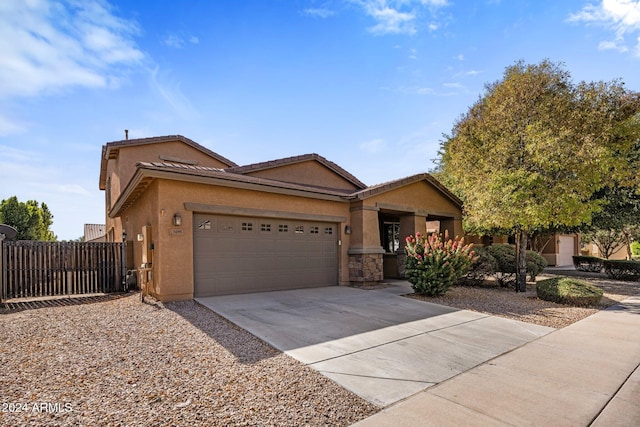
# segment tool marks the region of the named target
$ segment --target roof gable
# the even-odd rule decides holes
[[[181,135],[168,135],[164,136],[135,139],[128,139],[109,142],[102,146],[102,153],[100,175],[100,189],[104,187],[107,171],[107,164],[109,160],[118,158],[120,150],[134,147],[138,147],[146,145],[168,143],[182,143],[194,149],[219,163],[224,167],[232,167],[237,166],[237,164],[188,138]],[[180,161],[181,159],[171,157],[163,160],[172,161]],[[189,162],[186,158],[183,162]]]
[[[440,193],[462,209],[462,201],[430,174],[426,173],[423,173],[383,183],[369,187],[351,194],[349,198],[363,200],[383,193],[392,191],[412,184],[417,182],[424,181],[433,186]]]
[[[315,153],[308,154],[230,168],[226,171],[238,174],[247,175],[315,187],[337,189],[350,192],[366,188],[366,185],[344,169],[338,165]]]

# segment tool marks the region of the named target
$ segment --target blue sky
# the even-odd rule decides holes
[[[102,144],[123,139],[127,128],[131,139],[181,133],[241,165],[314,152],[334,161],[370,185],[432,169],[442,136],[483,92],[484,83],[500,80],[505,67],[520,59],[532,64],[546,58],[563,63],[576,81],[622,79],[630,90],[640,91],[640,1],[518,0],[289,0],[145,1],[103,0],[1,0],[0,11],[0,200],[16,195],[22,201],[33,199],[47,203],[54,216],[53,230],[62,241],[82,236],[84,223],[104,223],[104,194],[97,188]]]

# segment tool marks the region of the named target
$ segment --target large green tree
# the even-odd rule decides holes
[[[573,84],[569,73],[561,65],[546,60],[532,65],[519,62],[506,68],[502,80],[486,85],[485,92],[454,125],[451,135],[445,137],[440,150],[440,177],[464,202],[465,225],[468,231],[484,234],[498,230],[515,235],[517,255],[517,291],[526,291],[526,265],[525,252],[529,236],[541,230],[580,226],[591,222],[592,214],[600,210],[603,200],[591,197],[617,174],[628,173],[624,168],[615,169],[617,156],[625,157],[633,142],[626,124],[635,111],[626,108],[630,94],[619,81]]]
[[[17,240],[24,240],[55,241],[56,237],[50,228],[53,222],[53,216],[45,203],[40,204],[36,201],[32,200],[25,202],[19,202],[16,195],[0,202],[0,222],[14,227],[18,231]]]

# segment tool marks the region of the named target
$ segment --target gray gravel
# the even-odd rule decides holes
[[[286,426],[349,425],[380,410],[302,364],[272,348],[260,340],[192,301],[165,304],[140,304],[137,294],[84,304],[50,307],[0,313],[0,364],[2,371],[0,378],[0,425],[63,425],[67,426],[94,425],[133,426],[162,425],[188,426],[197,425],[271,425]]]

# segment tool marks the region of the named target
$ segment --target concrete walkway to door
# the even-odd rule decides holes
[[[412,292],[407,282],[396,282],[391,287],[378,290],[364,290],[346,287],[331,287],[197,298],[197,301],[280,350],[313,368],[372,403],[384,407],[457,375],[504,353],[551,332],[550,328],[438,305],[398,296]]]

